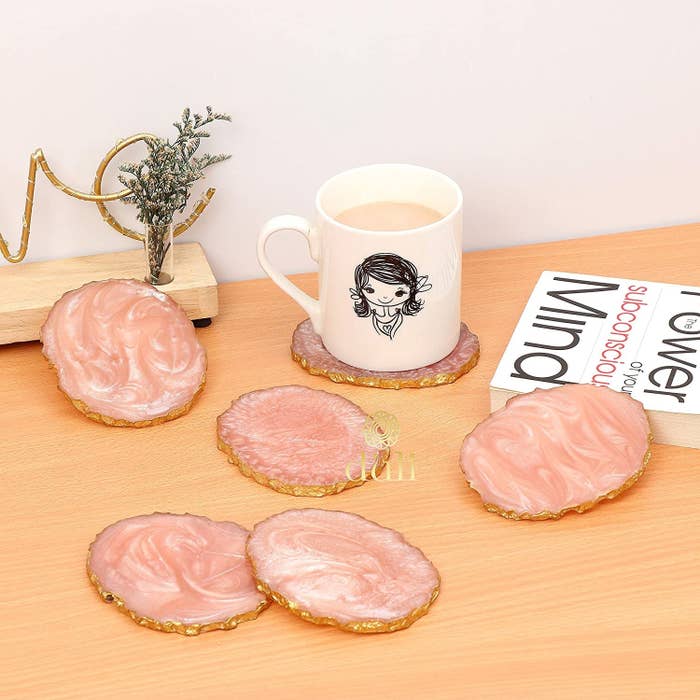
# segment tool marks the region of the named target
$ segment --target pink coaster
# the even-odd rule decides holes
[[[408,543],[402,534],[352,513],[308,508],[278,513],[257,524],[247,541],[246,549],[259,589],[280,605],[306,621],[321,625],[330,625],[355,633],[383,633],[405,629],[425,614],[438,596],[440,585],[439,572],[422,551]]]
[[[548,389],[539,389],[513,397],[500,409],[481,422],[465,439],[461,451],[460,464],[470,486],[480,494],[487,510],[508,518],[534,520],[557,519],[569,511],[585,512],[604,499],[612,499],[637,482],[649,458],[651,437],[648,420],[642,404],[623,392],[618,392],[606,387],[587,384],[568,384]]]
[[[217,420],[218,447],[241,472],[259,483],[282,493],[298,496],[324,496],[366,483],[365,470],[378,474],[383,468],[389,456],[389,450],[368,442],[368,427],[373,421],[359,406],[336,394],[303,386],[289,385],[256,390],[240,396]]]
[[[123,519],[105,528],[90,545],[87,566],[89,578],[104,601],[113,604],[141,626],[161,631],[193,636],[207,631],[232,629],[242,622],[255,619],[271,603],[257,588],[244,550],[250,532],[233,522],[216,522],[205,517],[186,514],[155,513]]]
[[[58,374],[58,386],[78,410],[91,419],[112,426],[143,427],[174,419],[186,413],[204,387],[206,368],[206,353],[183,309],[169,296],[151,285],[135,279],[112,279],[88,283],[63,295],[53,306],[41,330],[44,354]]]
[[[325,348],[319,335],[314,332],[310,319],[307,319],[298,325],[294,332],[291,347],[292,358],[311,374],[326,377],[337,383],[344,383],[381,388],[421,388],[452,383],[472,369],[478,362],[480,349],[478,337],[470,331],[465,323],[461,324],[460,336],[456,347],[448,356],[431,365],[412,370],[383,372],[360,369],[349,365],[337,359]]]

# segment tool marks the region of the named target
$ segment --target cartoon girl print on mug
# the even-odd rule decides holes
[[[398,255],[389,253],[378,253],[365,258],[355,269],[355,287],[350,289],[356,315],[363,318],[370,317],[374,328],[377,333],[393,339],[403,322],[404,316],[415,316],[423,307],[426,301],[417,298],[417,294],[429,291],[433,286],[427,282],[428,275],[419,276],[416,265]]]

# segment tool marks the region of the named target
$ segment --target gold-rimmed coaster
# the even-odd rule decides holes
[[[506,405],[483,420],[465,437],[460,454],[460,466],[470,487],[480,495],[486,510],[514,520],[557,520],[569,512],[584,513],[603,501],[615,498],[635,484],[643,473],[650,458],[652,441],[648,418],[642,404],[624,392],[615,391],[608,387],[589,384],[567,384],[545,389],[539,388],[510,398]]]
[[[387,633],[405,629],[427,613],[439,594],[441,581],[437,569],[421,550],[409,543],[401,533],[353,513],[333,510],[308,508],[286,510],[256,524],[246,544],[246,553],[260,591],[301,619],[317,625],[328,625],[353,633]]]
[[[210,631],[235,629],[240,623],[253,620],[270,604],[270,600],[257,589],[251,566],[244,556],[249,531],[232,521],[213,521],[206,517],[189,514],[154,513],[147,515],[132,516],[113,523],[100,532],[90,546],[86,566],[89,579],[104,602],[112,604],[140,626],[159,631],[194,636]]]
[[[297,385],[286,385],[256,390],[239,396],[217,419],[218,447],[244,475],[269,488],[288,495],[318,497],[336,494],[350,488],[362,485],[367,481],[367,474],[379,475],[389,459],[389,446],[395,442],[398,430],[394,417],[379,411],[375,419],[351,401],[334,393]]]
[[[480,347],[478,337],[469,329],[465,323],[461,323],[460,337],[456,346],[450,354],[436,363],[413,370],[384,372],[360,369],[347,364],[334,357],[325,347],[320,337],[314,330],[309,318],[298,325],[293,334],[291,348],[292,358],[311,374],[325,377],[336,383],[344,383],[370,387],[395,389],[406,388],[422,388],[452,383],[475,367],[479,358]]]

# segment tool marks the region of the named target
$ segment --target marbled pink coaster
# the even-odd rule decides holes
[[[325,347],[319,335],[314,332],[311,320],[307,319],[298,325],[293,334],[291,349],[292,358],[312,375],[324,376],[335,382],[382,388],[422,388],[452,383],[476,366],[479,356],[479,339],[470,329],[462,322],[459,340],[454,350],[447,356],[434,364],[413,370],[389,372],[382,372],[362,369],[351,366],[335,358]]]
[[[465,438],[461,451],[460,464],[470,486],[479,493],[487,509],[513,519],[555,519],[569,511],[584,512],[603,499],[611,499],[634,484],[641,474],[649,457],[650,427],[642,404],[623,393],[599,386],[571,384],[549,389],[539,389],[511,398],[504,407],[485,419]]]
[[[408,543],[400,533],[351,513],[313,509],[285,511],[257,523],[246,546],[260,587],[277,602],[305,620],[318,624],[328,624],[353,632],[385,632],[403,629],[425,614],[438,594],[440,582],[437,570],[421,551]]]
[[[90,283],[64,294],[53,306],[41,330],[43,352],[58,374],[58,385],[78,409],[92,419],[112,425],[142,426],[169,420],[185,413],[204,384],[206,368],[206,352],[198,341],[192,324],[184,312],[172,298],[149,284],[133,279],[116,279]]]
[[[267,597],[257,590],[250,565],[245,555],[245,545],[249,532],[233,522],[216,522],[202,516],[156,513],[128,518],[112,524],[100,533],[90,547],[87,566],[90,579],[106,602],[114,603],[142,626],[191,635],[214,629],[231,629],[242,621],[255,618],[268,604]]]
[[[300,496],[320,496],[338,493],[347,488],[363,484],[372,469],[375,476],[380,472],[389,454],[388,449],[381,450],[366,441],[369,416],[357,405],[339,395],[298,385],[288,385],[257,390],[240,396],[217,420],[218,446],[243,473],[260,483],[280,492]]]

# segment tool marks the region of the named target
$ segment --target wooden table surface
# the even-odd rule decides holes
[[[208,386],[190,414],[174,422],[141,430],[110,428],[85,420],[55,388],[55,378],[35,342],[0,348],[2,378],[0,483],[5,519],[0,531],[0,698],[171,698],[522,697],[698,697],[700,693],[700,451],[656,445],[647,473],[629,493],[584,515],[570,514],[558,522],[511,522],[483,510],[478,496],[467,488],[457,464],[461,439],[489,412],[488,382],[532,287],[542,269],[629,276],[660,281],[700,284],[700,224],[681,227],[465,254],[463,316],[482,339],[482,358],[477,368],[452,386],[394,391],[337,385],[308,375],[289,358],[289,337],[304,313],[269,281],[263,279],[220,286],[220,314],[210,328],[197,331],[209,355]],[[355,635],[306,623],[274,605],[257,620],[233,630],[189,638],[142,629],[100,601],[84,573],[87,545],[104,526],[123,517],[156,511],[191,512],[250,526],[276,511],[305,506],[350,510],[399,530],[427,553],[441,572],[444,588],[430,613],[406,631],[387,635]],[[372,483],[322,500],[277,494],[240,475],[216,448],[215,419],[239,393],[289,382],[338,392],[371,412],[381,409],[395,413],[402,427],[398,450],[415,456],[416,481]],[[308,292],[315,289],[313,274],[295,278]]]

